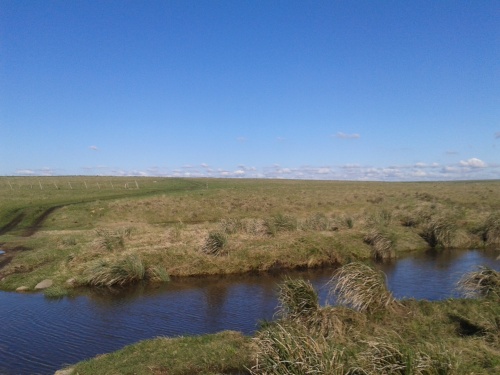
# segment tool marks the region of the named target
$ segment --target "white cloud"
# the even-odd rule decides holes
[[[483,161],[477,158],[471,158],[465,161],[460,161],[460,163],[459,164],[464,167],[477,168],[483,168],[487,165]]]
[[[16,170],[15,174],[20,175],[35,175],[36,173],[36,171],[35,170],[27,169],[18,169],[20,170]]]
[[[236,138],[238,142],[241,142],[242,143],[247,141],[247,138],[242,136],[240,136]]]
[[[346,139],[357,139],[361,137],[360,134],[356,133],[351,134],[347,134],[342,132],[337,132],[336,135],[334,135],[335,138]]]
[[[500,131],[499,131],[495,133],[494,136],[496,139],[500,139]]]
[[[98,151],[98,147],[94,145],[93,145],[88,148],[94,151]]]

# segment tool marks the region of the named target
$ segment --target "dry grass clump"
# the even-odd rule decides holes
[[[364,242],[370,245],[372,249],[372,257],[376,260],[381,261],[395,258],[396,254],[393,247],[393,243],[391,239],[386,235],[375,229],[373,229],[364,236]]]
[[[268,234],[275,235],[279,232],[284,231],[294,231],[298,229],[298,223],[297,219],[291,216],[282,214],[277,214],[266,220],[265,224],[266,224]]]
[[[108,251],[112,251],[119,248],[123,248],[125,243],[125,238],[130,236],[133,228],[123,228],[116,230],[111,230],[99,228],[95,230],[97,237],[96,241],[98,249],[104,249]]]
[[[458,281],[458,287],[466,297],[479,297],[500,299],[500,273],[488,267],[481,266],[477,271],[474,271],[466,274]]]
[[[218,231],[213,231],[209,233],[207,238],[202,248],[203,253],[210,255],[218,256],[226,253],[224,251],[227,244],[227,238],[226,234]]]
[[[432,248],[440,247],[443,248],[448,248],[452,246],[455,233],[457,229],[454,220],[449,219],[444,217],[434,217],[423,225],[419,234],[428,244]]]
[[[500,244],[500,213],[493,213],[488,216],[485,221],[480,230],[481,231],[481,235],[483,242],[487,245],[496,245]]]
[[[332,228],[330,221],[326,215],[321,213],[316,213],[308,218],[302,223],[301,228],[302,229],[307,230],[320,231],[324,231],[331,230]]]
[[[219,230],[221,232],[228,234],[234,234],[238,232],[243,229],[243,224],[241,220],[236,218],[224,218],[226,219],[221,219],[218,224]]]
[[[366,345],[366,349],[359,354],[359,363],[362,364],[362,368],[358,369],[359,373],[368,375],[391,374],[409,374],[413,375],[444,374],[448,374],[452,373],[449,363],[451,359],[433,358],[434,353],[430,354],[411,346],[401,342],[400,337],[380,337],[364,342],[363,345]]]
[[[287,277],[278,287],[279,313],[282,317],[294,319],[293,318],[308,316],[319,310],[319,305],[318,296],[311,283],[308,281],[301,279],[294,279]]]
[[[110,261],[103,259],[99,259],[90,263],[90,265],[84,270],[81,282],[83,285],[101,287],[124,286],[130,284],[132,284],[145,279],[146,275],[146,268],[141,258],[135,255],[133,255],[114,261]]]
[[[396,303],[392,293],[387,289],[386,284],[385,275],[381,272],[361,263],[355,262],[346,265],[338,269],[329,283],[331,287],[331,294],[339,304],[350,307],[360,312],[367,311],[374,311],[384,309]]]
[[[294,375],[317,374],[341,375],[346,373],[342,358],[344,356],[344,352],[333,346],[322,336],[311,337],[310,333],[303,326],[297,325],[287,325],[286,327],[279,324],[273,324],[260,332],[255,340],[258,347],[256,364],[250,369],[250,373],[254,375]]]

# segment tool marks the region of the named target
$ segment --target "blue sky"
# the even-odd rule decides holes
[[[132,175],[374,180],[447,180],[500,178],[500,1],[249,1],[237,0],[121,1],[107,0],[65,1],[0,0],[0,175]]]

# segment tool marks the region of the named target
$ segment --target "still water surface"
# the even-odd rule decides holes
[[[309,279],[318,291],[322,304],[328,303],[327,299],[328,291],[325,285],[331,278],[332,268],[312,271],[230,277],[175,280],[161,287],[151,288],[138,287],[128,292],[92,294],[58,300],[47,299],[41,294],[24,294],[0,292],[0,375],[25,374],[50,374],[64,366],[99,354],[117,350],[128,344],[157,336],[173,336],[213,333],[223,330],[237,330],[249,335],[256,330],[259,320],[272,320],[276,307],[276,284],[281,281],[284,275]],[[467,251],[450,251],[418,253],[402,258],[391,264],[377,265],[386,273],[388,285],[397,298],[412,298],[436,300],[458,295],[454,290],[456,282],[465,273],[475,269],[479,265],[485,265],[500,270],[499,251],[486,252],[473,250]]]

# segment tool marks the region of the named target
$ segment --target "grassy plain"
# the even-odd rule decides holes
[[[305,282],[281,286],[282,319],[264,326],[253,339],[236,332],[224,332],[206,336],[148,340],[76,365],[73,374],[107,373],[112,374],[294,374],[317,373],[340,374],[487,374],[500,372],[500,306],[498,294],[498,273],[486,272],[464,283],[469,294],[479,282],[487,290],[495,290],[488,297],[437,302],[417,301],[395,301],[379,282],[384,280],[375,273],[351,266],[360,260],[392,258],[403,252],[435,247],[500,247],[500,181],[402,183],[266,180],[87,177],[0,177],[0,248],[6,252],[0,256],[0,289],[12,290],[24,285],[31,291],[42,279],[51,278],[55,286],[45,290],[47,297],[58,297],[80,286],[120,286],[140,281],[165,282],[169,277],[262,271],[283,268],[303,268],[346,264],[332,288],[346,306],[320,307],[315,300],[315,292]],[[378,293],[364,293],[363,284]]]
[[[76,286],[104,286],[123,285],[141,280],[162,281],[178,276],[255,272],[283,268],[300,268],[328,266],[371,257],[381,259],[395,257],[401,252],[433,247],[468,247],[497,246],[500,242],[500,181],[437,182],[425,183],[342,182],[322,181],[148,178],[117,177],[4,177],[0,178],[0,246],[6,253],[0,257],[0,288],[9,291],[25,285],[30,291],[41,280],[51,278],[55,285],[45,293],[56,297]]]

